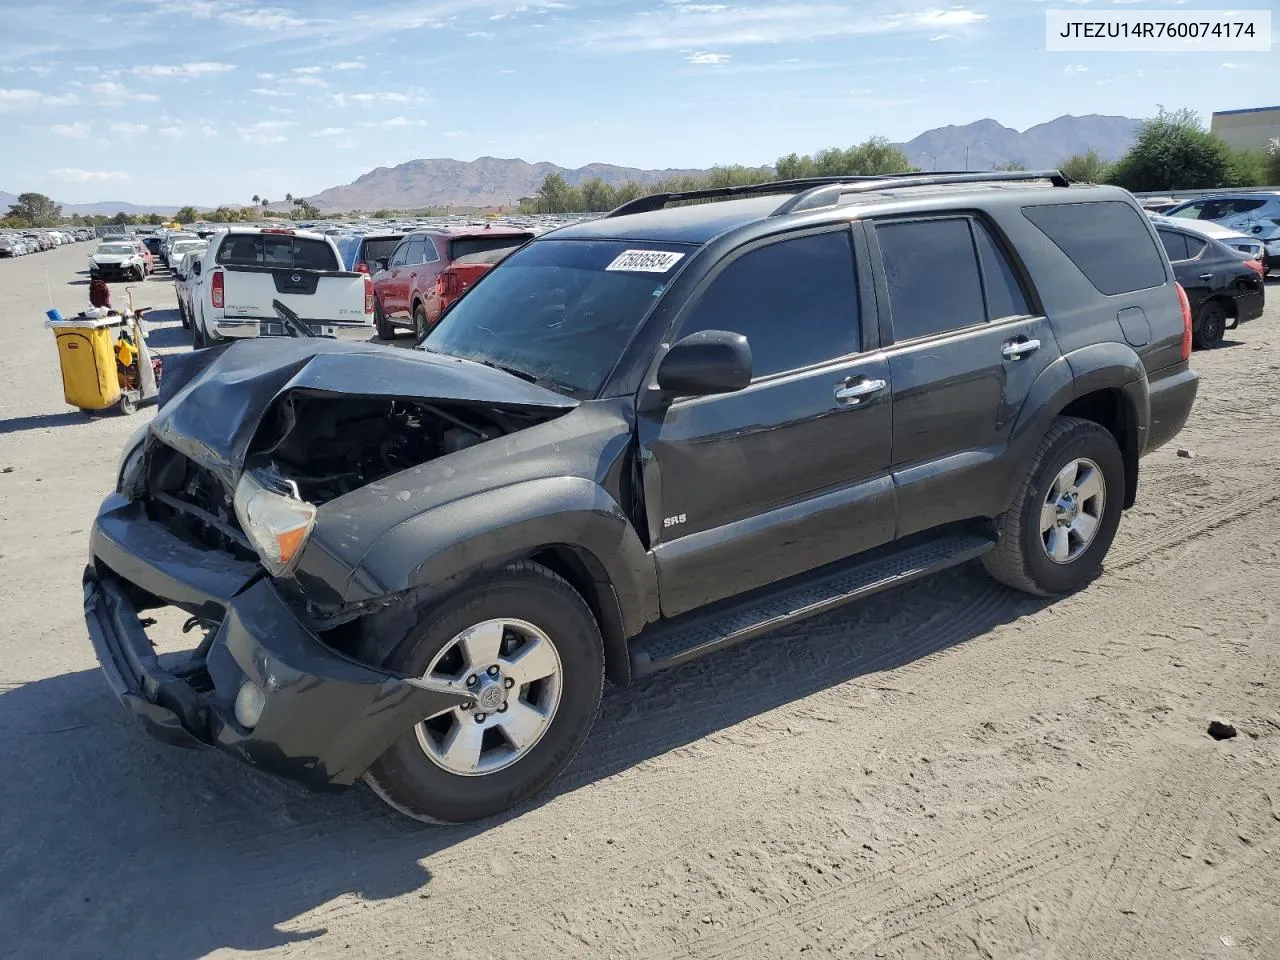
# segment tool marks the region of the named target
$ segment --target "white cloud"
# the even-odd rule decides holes
[[[1090,70],[1089,66],[1072,64],[1064,68],[1064,73],[1071,74],[1086,73]]]
[[[0,112],[42,106],[58,106],[73,105],[79,101],[75,94],[55,95],[29,89],[14,89],[0,88]]]
[[[256,95],[268,97],[291,97],[297,94],[293,91],[265,88],[253,88],[249,91]]]
[[[62,168],[48,171],[49,178],[66,182],[84,183],[89,182],[113,182],[126,181],[130,179],[128,174],[120,171],[93,171],[74,168]]]
[[[238,134],[243,141],[254,144],[273,144],[286,142],[288,138],[283,134],[283,130],[294,125],[291,121],[260,121],[260,122],[245,126],[240,126],[236,128]]]
[[[69,124],[57,124],[50,127],[51,132],[60,136],[76,139],[86,139],[90,136],[91,128],[87,123],[81,122],[74,122]]]
[[[454,130],[452,131],[448,131],[443,134],[446,138],[459,138],[467,136],[467,132],[463,131]]]
[[[347,132],[345,128],[339,127],[326,127],[312,132],[311,137],[326,137],[341,136]]]
[[[307,21],[296,17],[289,11],[272,8],[244,9],[223,10],[216,14],[217,19],[229,24],[250,29],[279,30],[307,26]]]
[[[975,26],[989,20],[988,15],[961,6],[904,13],[884,3],[876,4],[889,12],[861,10],[853,17],[846,5],[827,1],[790,4],[757,2],[745,5],[680,3],[673,6],[674,17],[645,12],[614,22],[595,21],[585,26],[571,42],[601,52],[632,52],[674,50],[696,50],[737,45],[759,45],[829,39],[846,36],[925,32],[931,36],[946,31]]]
[[[708,52],[693,52],[685,56],[686,61],[692,64],[703,65],[711,65],[727,63],[731,58],[728,54]]]
[[[87,88],[94,96],[98,104],[106,106],[113,106],[120,105],[130,102],[154,102],[159,100],[158,96],[154,94],[133,92],[118,82],[110,81],[89,84]]]
[[[322,73],[324,68],[320,66],[306,66],[302,67],[296,67],[292,69],[293,74],[312,75]]]
[[[187,131],[181,126],[177,125],[170,125],[158,129],[158,134],[170,139],[180,139],[184,137]]]
[[[392,118],[378,122],[363,123],[362,126],[371,127],[378,127],[388,129],[401,128],[413,126],[421,126],[425,125],[425,121],[420,119],[412,119],[402,116],[397,116]]]
[[[220,62],[189,62],[184,64],[168,65],[142,65],[134,67],[131,72],[136,75],[154,78],[167,78],[172,77],[191,78],[228,72],[236,69],[234,65]]]
[[[115,134],[122,136],[132,136],[146,134],[149,130],[148,124],[142,123],[118,122],[112,124],[110,129]]]
[[[342,71],[357,70],[364,69],[366,64],[358,59],[351,61],[345,61],[339,62],[333,65],[333,69]]]
[[[299,86],[327,88],[329,83],[319,77],[308,75],[295,76],[297,77],[285,78],[280,82],[284,83]]]

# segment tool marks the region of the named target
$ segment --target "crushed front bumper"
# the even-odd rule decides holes
[[[174,745],[214,747],[237,756],[260,769],[318,788],[340,788],[354,782],[391,743],[418,721],[466,701],[466,691],[443,684],[398,676],[366,666],[325,646],[280,595],[270,580],[258,574],[246,576],[246,564],[194,547],[146,517],[141,505],[114,494],[104,502],[92,532],[92,559],[83,577],[86,624],[104,674],[115,694],[151,734]],[[188,662],[174,668],[161,663],[138,615],[139,606],[152,607],[171,603],[204,616],[221,607],[222,617],[212,637]],[[234,699],[244,683],[254,683],[264,695],[265,707],[253,728],[244,727],[235,719]]]

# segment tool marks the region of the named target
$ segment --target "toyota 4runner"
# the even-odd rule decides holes
[[[620,684],[975,558],[1010,587],[1044,596],[1074,592],[1095,577],[1138,488],[1139,460],[1180,431],[1196,397],[1189,308],[1151,223],[1125,191],[1072,185],[1054,172],[926,175],[803,181],[649,197],[529,242],[471,288],[412,351],[307,338],[225,344],[167,362],[161,409],[123,453],[117,483],[94,523],[84,591],[88,628],[110,686],[152,733],[177,744],[211,746],[315,787],[342,787],[362,778],[393,807],[421,820],[451,822],[485,817],[532,797],[564,769],[589,734],[607,677]],[[139,613],[167,604],[188,612],[204,640],[178,659],[158,657]]]

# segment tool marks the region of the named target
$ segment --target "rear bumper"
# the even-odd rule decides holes
[[[223,338],[250,338],[262,336],[286,336],[290,335],[285,326],[278,321],[241,318],[216,321],[213,326],[216,334]],[[333,335],[337,330],[356,329],[373,329],[372,316],[368,321],[356,322],[337,322],[325,320],[303,320],[315,336]]]
[[[1150,422],[1144,454],[1150,453],[1167,443],[1181,431],[1189,416],[1198,392],[1199,375],[1184,362],[1151,376],[1149,383]]]
[[[1263,314],[1265,306],[1265,290],[1263,284],[1259,281],[1259,289],[1254,292],[1235,297],[1235,309],[1237,323],[1245,323],[1260,318]]]
[[[87,628],[108,685],[135,718],[156,738],[180,746],[218,748],[263,770],[317,788],[339,788],[354,782],[396,738],[421,720],[466,701],[465,691],[442,684],[401,677],[363,665],[325,646],[259,571],[246,576],[246,565],[190,546],[144,516],[140,506],[113,494],[103,505],[92,534],[92,558],[82,579]],[[210,640],[177,666],[158,658],[138,615],[139,607],[171,604],[190,610],[220,610],[220,620]],[[235,719],[234,700],[244,683],[256,684],[266,705],[251,729]],[[204,558],[197,567],[188,562],[195,553]]]

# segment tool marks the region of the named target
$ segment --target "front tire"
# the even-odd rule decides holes
[[[981,558],[989,574],[1002,583],[1030,594],[1045,596],[1067,594],[1083,588],[1096,577],[1117,532],[1123,509],[1125,474],[1124,459],[1113,435],[1098,423],[1063,416],[1056,419],[1039,446],[1010,510],[998,522],[999,541],[995,550]]]
[[[1220,345],[1224,337],[1226,326],[1226,313],[1222,305],[1215,301],[1209,301],[1202,306],[1199,314],[1197,328],[1194,338],[1194,345],[1199,349],[1210,349]]]
[[[421,342],[428,332],[428,320],[425,308],[423,304],[420,302],[415,305],[413,313],[413,329],[416,342]]]
[[[587,737],[599,708],[603,684],[603,649],[599,630],[588,605],[566,581],[539,564],[521,561],[465,588],[440,604],[428,608],[388,656],[381,658],[385,667],[407,675],[454,679],[478,693],[470,708],[450,710],[407,730],[368,770],[364,779],[385,802],[410,817],[427,823],[460,823],[491,816],[523,803],[545,788],[567,767]],[[369,655],[377,643],[375,622],[366,632]]]
[[[181,324],[184,329],[190,329],[191,325],[191,320],[188,312],[184,304],[180,300],[179,303],[178,308]]]

